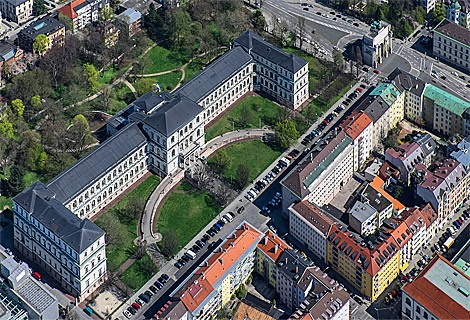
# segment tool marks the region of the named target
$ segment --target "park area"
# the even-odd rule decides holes
[[[137,252],[138,248],[133,242],[137,237],[137,226],[139,219],[139,215],[132,217],[127,212],[129,201],[136,202],[139,206],[143,206],[153,191],[161,181],[158,177],[151,175],[143,182],[97,219],[95,223],[107,232],[107,253],[107,260],[108,268],[111,272],[115,272],[119,267]],[[124,273],[121,279],[127,285],[134,289],[138,284],[149,279],[152,275],[144,272],[146,266],[146,254],[144,254],[142,259],[138,260],[130,267]],[[138,281],[135,281],[136,277]]]

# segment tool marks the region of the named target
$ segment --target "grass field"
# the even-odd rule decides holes
[[[216,202],[212,195],[206,192],[197,191],[185,194],[173,192],[165,201],[158,215],[156,226],[156,232],[163,234],[170,229],[174,230],[179,241],[180,247],[184,246],[210,222],[222,209]]]
[[[160,83],[161,84],[163,89],[170,92],[174,89],[179,82],[182,76],[182,72],[180,71],[176,71],[174,72],[158,76],[151,77],[149,78],[154,79],[156,83]]]
[[[189,80],[203,69],[204,64],[198,59],[195,59],[186,66],[185,71],[185,81],[187,81]]]
[[[130,197],[137,196],[141,198],[145,202],[146,202],[151,193],[160,182],[159,178],[153,175],[149,177],[137,187],[122,199],[115,205],[96,220],[95,222],[98,226],[102,226],[105,219],[106,215],[115,215],[121,223],[121,227],[119,230],[123,231],[118,241],[113,245],[108,245],[106,249],[107,253],[107,259],[108,269],[112,272],[116,271],[122,264],[134,254],[137,249],[137,247],[132,243],[137,236],[137,227],[138,219],[130,221],[123,217],[120,212],[124,209],[127,202]]]
[[[275,159],[281,155],[281,151],[274,150],[269,146],[258,140],[240,142],[229,146],[224,149],[231,159],[231,164],[223,174],[223,175],[229,182],[231,179],[235,182],[236,172],[239,164],[243,163],[249,168],[250,172],[249,182],[252,181],[272,163]],[[208,162],[211,166],[213,163],[213,157]]]
[[[252,128],[258,128],[260,119],[261,119],[261,127],[266,126],[264,125],[274,126],[275,124],[277,114],[280,107],[268,99],[261,97],[253,97],[249,96],[243,100],[209,128],[205,133],[206,141],[208,141],[221,134],[232,131],[232,125],[236,131],[236,129]],[[244,127],[240,121],[241,111],[246,107],[247,106],[250,113],[247,124]]]
[[[150,58],[153,63],[147,65],[144,70],[144,74],[149,74],[172,70],[179,67],[183,65],[183,63],[173,56],[173,54],[169,50],[157,45],[151,50],[147,54]]]
[[[134,290],[140,289],[145,283],[149,281],[152,277],[158,270],[157,268],[151,260],[147,253],[144,253],[142,259],[135,261],[129,268],[125,270],[120,278],[127,286]],[[151,267],[153,266],[154,268],[152,271]],[[146,266],[151,266],[150,269]]]

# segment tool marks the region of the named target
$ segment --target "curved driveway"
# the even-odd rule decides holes
[[[158,234],[155,234],[153,230],[153,226],[158,213],[156,209],[158,208],[161,201],[167,196],[168,192],[184,178],[184,170],[180,168],[172,174],[165,177],[155,189],[152,193],[147,202],[140,223],[140,234],[147,244],[157,242],[161,240]],[[270,129],[248,129],[244,130],[234,131],[220,135],[206,143],[200,154],[202,158],[203,156],[208,158],[217,150],[235,142],[258,139],[262,138],[266,134],[274,134],[274,131]]]

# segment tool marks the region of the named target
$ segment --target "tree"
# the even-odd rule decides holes
[[[11,102],[11,106],[8,107],[8,117],[9,121],[13,124],[17,124],[19,122],[23,121],[23,114],[25,107],[23,103],[20,99],[16,99]]]
[[[301,16],[299,16],[296,22],[297,35],[298,35],[300,43],[300,49],[302,49],[302,45],[305,37],[306,32],[305,21],[305,17]]]
[[[422,25],[424,22],[426,17],[426,13],[425,9],[421,6],[417,6],[413,11],[414,20],[419,24]]]
[[[310,122],[316,115],[315,109],[314,109],[313,105],[308,104],[305,113],[306,119],[307,117],[307,122],[310,123]]]
[[[206,188],[206,187],[210,181],[211,177],[206,165],[204,164],[198,164],[194,169],[192,178],[196,181],[198,188],[202,190],[202,189]]]
[[[96,92],[98,88],[98,73],[94,66],[91,64],[85,63],[87,64],[84,64],[83,68],[89,87],[92,92]]]
[[[33,3],[33,15],[38,16],[39,16],[47,12],[47,8],[46,8],[44,0],[35,0]]]
[[[133,195],[128,200],[125,207],[125,214],[128,219],[132,221],[138,219],[142,212],[143,212],[145,205],[144,201],[139,196]]]
[[[169,29],[170,37],[174,45],[179,46],[183,37],[188,33],[190,29],[189,27],[192,21],[190,16],[188,12],[180,9],[176,9],[169,12],[168,16],[169,24]]]
[[[433,19],[435,23],[438,23],[444,19],[445,15],[445,8],[444,4],[440,3],[441,2],[436,2],[436,4],[432,14]]]
[[[248,105],[247,104],[243,104],[240,111],[239,124],[241,127],[245,127],[251,120],[251,111]]]
[[[37,95],[31,98],[30,104],[32,108],[32,112],[33,114],[38,112],[40,111],[42,106],[42,102],[40,97],[41,96]]]
[[[72,153],[78,157],[85,149],[91,139],[91,135],[89,126],[88,122],[85,117],[81,114],[75,116],[73,120],[71,125],[68,130],[69,136],[69,140],[71,144],[70,148],[72,149]]]
[[[383,21],[385,17],[382,9],[380,5],[376,7],[378,8],[377,9],[375,13],[375,20],[378,21]]]
[[[8,138],[8,139],[12,139],[14,135],[13,126],[11,122],[9,122],[8,117],[6,114],[2,114],[1,116],[0,114],[0,134]]]
[[[277,112],[277,117],[276,115],[277,121],[278,122],[282,122],[287,120],[290,118],[292,111],[292,110],[286,107],[278,107]]]
[[[223,150],[218,150],[214,155],[214,168],[217,173],[222,174],[225,170],[226,168],[230,166],[231,160],[229,156],[226,151],[222,149]]]
[[[169,229],[162,235],[162,239],[161,244],[162,253],[168,257],[171,257],[178,250],[179,246],[179,241],[174,230],[173,229]]]
[[[231,188],[229,184],[227,183],[222,182],[219,186],[217,192],[217,198],[220,204],[222,205],[226,205],[231,195]]]
[[[120,223],[120,222],[116,216],[112,214],[104,214],[99,220],[98,224],[100,228],[101,228],[106,232],[105,239],[107,245],[110,246],[120,243],[122,236],[126,231],[124,225]]]
[[[4,190],[6,195],[10,197],[14,197],[25,189],[25,180],[24,182],[25,170],[20,166],[16,165],[11,168],[10,175],[7,181],[6,181]]]
[[[285,120],[285,121],[277,123],[275,131],[276,139],[279,145],[283,148],[287,148],[294,144],[298,139],[300,135],[295,126],[295,124],[293,121]]]
[[[344,62],[344,60],[343,55],[341,51],[334,48],[332,54],[334,63],[339,67],[341,67]]]
[[[73,26],[73,22],[72,19],[65,15],[61,13],[59,13],[58,16],[58,20],[63,23],[67,31],[69,31],[69,30],[73,32],[74,30]]]
[[[142,273],[150,275],[154,274],[157,269],[157,267],[153,261],[151,259],[148,254],[145,254],[142,258],[140,264],[139,263],[139,268]]]
[[[248,184],[249,180],[249,173],[250,175],[249,169],[245,164],[241,163],[238,167],[236,173],[236,180],[239,187],[239,188],[243,190]]]
[[[99,22],[102,22],[110,20],[112,17],[114,12],[112,8],[108,5],[105,5],[99,10],[98,17]]]
[[[102,91],[102,93],[100,96],[99,101],[101,105],[101,110],[107,112],[113,107],[115,94],[113,90],[110,86],[106,86]]]
[[[413,33],[413,29],[410,24],[408,20],[409,19],[402,19],[401,21],[401,25],[403,29],[404,35],[405,38]]]
[[[155,82],[155,80],[150,78],[142,78],[138,80],[138,81],[134,86],[134,87],[136,90],[137,94],[139,97],[150,91],[152,91],[152,86]]]
[[[267,25],[266,21],[263,15],[262,16],[262,12],[260,9],[256,9],[253,13],[252,20],[255,32],[256,32],[259,34],[265,33],[264,32],[265,30]]]
[[[6,178],[7,174],[7,171],[13,163],[17,153],[16,141],[2,134],[0,134],[0,167],[2,168],[3,174]]]
[[[50,42],[46,35],[42,34],[39,34],[35,39],[33,43],[33,52],[37,53],[41,56],[49,47],[50,46]]]
[[[414,121],[417,125],[421,127],[425,127],[426,124],[424,119],[422,117],[416,116],[415,119],[415,121]]]

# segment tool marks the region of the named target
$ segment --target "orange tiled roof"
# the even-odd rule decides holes
[[[258,248],[264,252],[266,254],[275,262],[276,262],[281,253],[286,249],[291,249],[282,239],[275,235],[269,230],[265,233],[265,235],[258,244]]]
[[[86,1],[87,0],[76,0],[58,9],[59,12],[72,19],[73,19],[79,16],[75,12],[74,8],[79,5]]]
[[[391,232],[391,234],[400,247],[404,246],[408,240],[410,240],[413,234],[411,232],[408,228],[407,224],[403,221],[399,221],[401,222],[397,222],[398,226],[398,228],[397,228]]]
[[[362,112],[357,111],[353,111],[340,125],[344,130],[352,139],[356,139],[364,130],[366,128],[372,123],[372,119],[366,114]]]
[[[377,177],[375,177],[373,181],[369,184],[373,187],[389,200],[393,203],[394,210],[395,209],[399,211],[403,210],[406,207],[394,198],[383,189],[382,188],[384,182],[381,178]]]

